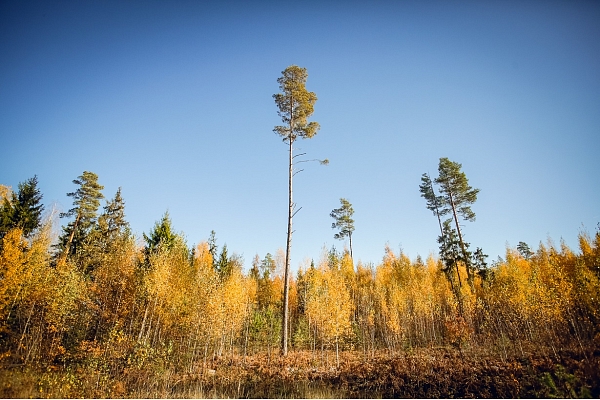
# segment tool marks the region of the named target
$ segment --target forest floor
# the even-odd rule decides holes
[[[484,350],[444,348],[420,348],[391,354],[382,350],[367,354],[356,351],[340,353],[338,367],[335,352],[293,351],[285,358],[265,354],[210,359],[191,372],[180,373],[168,368],[152,372],[144,370],[133,373],[126,369],[118,377],[91,373],[89,368],[62,367],[40,370],[13,366],[0,368],[0,398],[51,397],[73,398],[77,397],[194,398],[497,398],[551,398],[600,398],[600,349],[557,350],[543,355],[539,353],[512,355],[485,354]]]

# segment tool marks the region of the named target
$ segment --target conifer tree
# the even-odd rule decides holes
[[[422,183],[419,187],[422,195],[427,201],[427,208],[436,214],[440,223],[441,236],[439,240],[441,248],[444,248],[442,258],[449,256],[454,253],[447,250],[453,247],[454,243],[444,243],[449,240],[447,233],[456,232],[461,252],[460,260],[455,258],[452,262],[463,261],[467,269],[467,278],[472,289],[474,290],[474,269],[471,254],[467,249],[469,245],[464,241],[458,218],[460,215],[464,221],[475,221],[475,214],[470,206],[476,201],[479,190],[471,187],[465,173],[461,171],[462,165],[442,156],[439,163],[438,170],[439,176],[433,181],[438,185],[441,195],[437,196],[434,191],[430,177],[424,173],[421,179]],[[456,230],[450,230],[450,225],[442,227],[440,216],[451,214]]]
[[[527,260],[529,260],[533,254],[533,253],[527,243],[520,241],[517,246],[517,249],[520,254]]]
[[[270,253],[266,253],[265,257],[261,262],[260,266],[260,270],[261,274],[264,279],[271,279],[272,275],[275,271],[276,267],[276,265],[275,261]]]
[[[101,191],[104,187],[97,182],[98,177],[94,172],[84,171],[83,174],[72,182],[80,187],[74,192],[68,193],[67,196],[72,197],[74,207],[65,213],[61,213],[59,217],[64,218],[76,217],[65,227],[63,227],[63,233],[59,239],[58,247],[61,253],[59,263],[64,263],[68,256],[76,255],[90,231],[96,221],[96,216],[97,210],[100,204],[100,200],[104,197]]]
[[[36,175],[26,181],[18,184],[18,193],[14,192],[4,198],[0,207],[0,240],[10,229],[19,227],[25,237],[29,237],[40,225],[41,217],[44,207],[40,202],[43,197],[38,187],[38,180]]]
[[[286,257],[284,277],[283,313],[282,324],[282,338],[281,351],[283,356],[287,355],[288,333],[288,325],[289,269],[292,234],[292,219],[295,213],[295,204],[292,199],[292,181],[295,173],[293,168],[294,164],[293,145],[297,138],[305,139],[314,137],[318,131],[320,126],[317,122],[307,122],[308,118],[312,115],[317,97],[315,93],[307,90],[305,85],[308,74],[305,68],[292,65],[284,70],[278,81],[281,93],[272,95],[279,110],[278,114],[282,119],[283,125],[275,127],[273,131],[282,137],[284,142],[288,145],[289,156],[288,167],[288,216],[286,250]]]
[[[108,255],[119,251],[126,247],[124,242],[131,237],[129,224],[125,219],[125,204],[121,194],[121,188],[119,188],[114,198],[107,202],[91,231],[87,238],[85,246],[89,264],[86,268],[86,272],[90,272],[98,267]]]
[[[329,215],[336,221],[332,223],[332,229],[339,229],[338,233],[334,234],[334,238],[341,240],[348,236],[349,239],[350,253],[350,257],[353,258],[352,247],[352,234],[354,230],[354,221],[352,218],[354,211],[350,202],[344,198],[340,198],[341,207],[333,210]]]
[[[443,223],[442,233],[438,238],[438,242],[440,245],[440,256],[443,266],[442,270],[450,284],[454,295],[458,303],[460,315],[463,315],[463,304],[461,292],[462,283],[462,279],[460,274],[458,262],[461,261],[465,262],[461,250],[460,244],[456,230],[452,228],[450,218]],[[455,283],[454,276],[454,270],[456,272],[457,284]],[[465,243],[465,247],[468,248],[469,244]]]
[[[175,245],[179,237],[172,229],[172,223],[168,211],[163,216],[160,221],[157,221],[149,235],[143,234],[144,240],[147,242],[144,250],[147,260],[150,255],[156,252],[160,248],[164,248],[166,251],[172,249]]]
[[[121,188],[119,187],[113,199],[109,202],[107,202],[103,212],[98,219],[98,224],[99,228],[109,240],[122,233],[129,232],[129,224],[125,219],[125,203],[121,195]]]
[[[258,254],[255,254],[255,255],[252,262],[252,266],[250,271],[249,276],[256,281],[260,280],[259,279],[259,271],[260,259]]]
[[[486,254],[484,254],[481,248],[477,247],[474,253],[473,252],[472,263],[473,267],[484,281],[488,279],[489,275],[489,271],[485,259],[489,256]]]
[[[476,216],[470,207],[477,199],[479,189],[475,189],[469,186],[465,173],[461,171],[462,165],[451,161],[447,158],[440,158],[438,170],[440,175],[434,181],[439,185],[443,200],[442,209],[442,214],[452,213],[462,250],[465,254],[464,244],[458,218],[459,214],[465,221],[474,221]]]
[[[216,234],[214,230],[211,230],[211,232],[208,241],[209,251],[212,257],[213,263],[213,267],[216,271],[217,265],[217,259],[218,261],[217,255],[218,247],[216,243]]]
[[[424,173],[421,178],[422,183],[419,187],[420,189],[421,195],[427,202],[427,208],[434,213],[438,220],[440,231],[440,235],[443,236],[443,230],[441,218],[442,214],[441,206],[443,203],[443,198],[435,194],[434,188],[429,174]]]
[[[225,243],[223,246],[216,265],[216,269],[220,276],[223,278],[228,276],[230,272],[230,266],[227,246]]]

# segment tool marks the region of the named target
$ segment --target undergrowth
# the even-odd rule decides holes
[[[126,369],[111,375],[104,370],[91,368],[89,364],[32,368],[15,366],[4,366],[0,371],[0,396],[6,398],[68,398],[83,397],[106,398],[386,398],[394,397],[461,398],[473,397],[492,398],[542,397],[547,398],[598,398],[600,394],[600,350],[563,350],[554,355],[521,354],[502,358],[473,349],[433,348],[429,349],[414,349],[396,354],[377,352],[368,356],[359,352],[342,352],[338,368],[333,353],[291,352],[286,359],[265,354],[211,359],[189,371],[179,371],[172,365],[164,368],[136,370]]]

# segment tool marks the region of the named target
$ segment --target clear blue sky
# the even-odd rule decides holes
[[[474,207],[478,220],[463,226],[467,242],[482,247],[492,260],[522,240],[534,247],[551,236],[558,245],[561,237],[574,249],[582,226],[593,233],[600,218],[600,2],[514,1],[212,2],[104,1],[3,1],[0,6],[0,183],[13,187],[37,173],[47,208],[70,209],[72,181],[85,170],[96,172],[108,199],[122,186],[128,220],[139,238],[168,210],[176,230],[185,233],[189,246],[207,239],[211,229],[217,232],[218,244],[243,255],[247,267],[256,253],[261,257],[285,247],[287,192],[286,146],[271,130],[280,122],[272,96],[278,89],[276,80],[287,66],[295,64],[309,69],[307,88],[319,96],[313,119],[322,125],[317,137],[297,143],[308,158],[329,158],[330,166],[308,165],[295,179],[295,199],[302,208],[295,218],[292,257],[294,269],[305,257],[319,259],[323,246],[343,248],[344,243],[334,239],[329,214],[343,196],[354,204],[356,227],[353,243],[356,260],[379,263],[387,243],[396,251],[401,247],[412,259],[437,251],[438,222],[426,208],[418,188],[422,172],[436,175],[440,156],[462,163],[471,185],[482,190]]]

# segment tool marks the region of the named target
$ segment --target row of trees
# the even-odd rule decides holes
[[[181,234],[175,232],[167,212],[138,245],[126,219],[121,189],[100,209],[103,188],[96,174],[86,171],[74,181],[73,207],[60,216],[67,220],[57,241],[51,240],[52,220],[42,220],[43,207],[36,177],[20,184],[16,193],[0,186],[0,360],[17,365],[79,364],[101,377],[121,375],[133,379],[143,372],[170,369],[192,372],[212,358],[263,352],[270,356],[293,349],[309,350],[316,357],[334,349],[338,363],[339,350],[360,350],[366,355],[382,349],[396,351],[419,346],[482,346],[497,352],[551,351],[576,343],[582,347],[600,338],[600,230],[591,238],[581,233],[579,255],[564,246],[540,245],[535,253],[524,242],[488,268],[481,248],[470,253],[460,222],[476,219],[472,207],[479,191],[470,187],[461,165],[442,157],[435,180],[424,173],[419,191],[439,223],[439,257],[412,260],[387,248],[378,265],[355,263],[352,256],[353,207],[344,197],[331,213],[336,239],[350,239],[350,251],[324,250],[320,260],[302,266],[294,278],[289,270],[293,218],[298,209],[292,199],[292,177],[301,170],[293,145],[298,138],[312,138],[318,130],[318,123],[308,123],[317,96],[305,89],[306,70],[292,65],[278,81],[282,92],[274,96],[284,124],[274,129],[289,147],[289,200],[286,251],[254,257],[250,271],[244,274],[241,257],[218,245],[214,230],[206,241],[189,248]]]
[[[282,322],[284,275],[285,253],[254,258],[250,271],[244,274],[240,257],[217,245],[215,234],[189,250],[181,234],[176,233],[166,213],[144,237],[144,245],[139,248],[125,218],[125,203],[119,190],[102,208],[92,209],[102,196],[95,175],[86,172],[75,181],[74,208],[57,244],[51,243],[51,222],[40,220],[41,198],[35,178],[22,183],[17,193],[4,194],[0,266],[0,353],[5,362],[15,364],[82,363],[100,376],[120,374],[134,378],[141,371],[165,367],[191,371],[213,358],[264,352],[271,356],[277,353],[284,333]],[[289,279],[288,341],[292,349],[310,350],[317,358],[328,350],[360,350],[366,355],[381,349],[396,351],[419,346],[483,346],[504,355],[510,352],[547,351],[574,344],[585,346],[598,337],[600,317],[600,230],[591,238],[581,233],[578,255],[565,246],[542,245],[534,252],[524,243],[485,270],[469,278],[468,265],[462,258],[459,244],[450,268],[444,258],[411,259],[387,249],[379,265],[354,264],[349,251],[324,250],[320,260],[302,266],[296,276]],[[467,277],[468,284],[458,285],[459,277]]]
[[[421,194],[427,201],[427,208],[432,211],[438,220],[440,231],[438,239],[440,246],[440,256],[444,265],[443,269],[459,304],[459,313],[463,314],[463,296],[461,290],[463,283],[460,272],[460,264],[466,268],[467,282],[472,292],[475,291],[475,273],[487,274],[486,254],[479,248],[473,253],[468,250],[469,244],[464,240],[459,221],[459,215],[463,220],[472,221],[476,218],[470,206],[476,201],[479,190],[469,186],[466,176],[461,170],[462,165],[441,157],[439,165],[439,175],[433,182],[427,173],[422,175]],[[273,95],[280,116],[284,125],[274,127],[274,132],[279,135],[288,146],[289,157],[288,168],[288,217],[282,315],[282,335],[281,351],[283,355],[287,354],[289,267],[292,237],[292,221],[295,214],[300,210],[293,201],[292,183],[294,175],[303,170],[297,169],[297,165],[305,160],[298,161],[294,159],[305,154],[294,154],[294,144],[297,139],[308,139],[314,137],[321,127],[317,122],[308,122],[308,118],[312,115],[317,98],[316,94],[307,90],[305,86],[308,74],[305,68],[292,65],[284,70],[278,81],[281,92]],[[348,237],[350,246],[350,259],[353,255],[352,244],[352,234],[354,230],[353,209],[348,199],[340,198],[341,207],[332,211],[330,215],[335,221],[331,227],[340,231],[333,236],[339,240]],[[441,195],[436,195],[433,183],[437,184]],[[451,218],[442,221],[442,217],[451,214]]]

